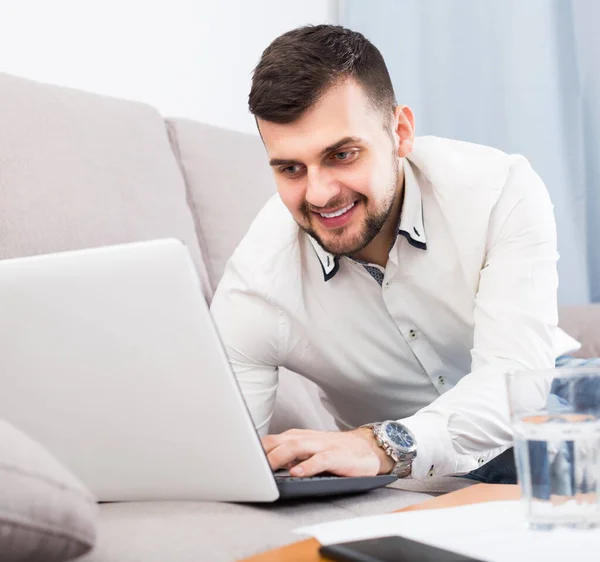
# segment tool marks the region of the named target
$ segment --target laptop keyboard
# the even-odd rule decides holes
[[[292,477],[287,470],[274,472],[274,478],[280,494],[279,499],[287,499],[310,498],[321,496],[330,496],[363,492],[386,485],[396,480],[397,476],[385,475],[366,477],[343,477],[328,473],[323,473],[309,477]]]
[[[336,480],[342,477],[335,475],[327,473],[323,473],[318,475],[307,477],[295,477],[290,475],[288,471],[279,471],[274,473],[275,481],[284,481],[288,482],[293,481],[303,481],[310,480],[308,481],[321,480]]]

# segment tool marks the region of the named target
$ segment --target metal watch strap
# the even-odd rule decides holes
[[[378,430],[383,424],[383,422],[377,422],[373,423],[368,423],[360,426],[370,428],[373,432],[377,445],[384,450],[389,457],[395,462],[390,474],[402,478],[409,475],[413,460],[416,455],[405,457],[398,457],[397,453],[385,442],[379,436]]]

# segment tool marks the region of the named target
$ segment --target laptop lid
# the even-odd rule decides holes
[[[177,240],[161,240],[0,261],[0,414],[42,444],[75,473],[101,501],[164,500],[274,501],[278,496],[276,484],[201,291],[198,278],[186,247]]]

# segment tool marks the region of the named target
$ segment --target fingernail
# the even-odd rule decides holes
[[[304,469],[301,467],[295,467],[291,472],[296,476],[302,476],[303,473],[304,475]]]

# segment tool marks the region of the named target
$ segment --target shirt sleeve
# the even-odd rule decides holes
[[[282,328],[282,317],[280,309],[264,295],[252,288],[251,277],[242,266],[231,259],[211,303],[211,312],[253,422],[260,436],[266,435],[273,414],[278,384],[279,348],[279,335]]]
[[[554,341],[558,324],[557,301],[557,269],[556,230],[552,204],[542,181],[524,158],[514,155],[504,187],[491,213],[487,235],[486,256],[481,272],[474,308],[474,336],[471,372],[462,378],[457,385],[411,417],[401,420],[414,433],[417,443],[417,456],[413,464],[412,477],[422,479],[431,476],[467,473],[490,460],[512,445],[505,377],[506,372],[553,367],[555,359]]]

